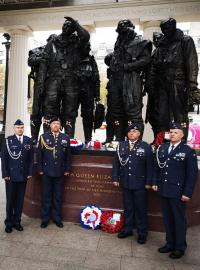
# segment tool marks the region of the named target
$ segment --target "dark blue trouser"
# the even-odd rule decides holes
[[[162,197],[161,195],[161,203],[164,221],[165,228],[166,232],[166,238],[167,246],[172,249],[178,250],[185,251],[186,247],[187,247],[186,238],[186,228],[187,230],[186,221],[186,213],[185,215],[186,208],[186,204],[183,202],[178,198],[170,198]]]
[[[63,186],[63,182],[64,178],[63,176],[59,177],[52,177],[45,175],[43,175],[42,184],[42,192],[43,196],[42,201],[42,221],[47,222],[50,220],[52,213],[52,218],[55,222],[59,222],[62,220],[61,215],[62,198]]]
[[[5,223],[6,227],[8,227],[12,228],[13,225],[16,225],[20,223],[21,221],[21,217],[23,208],[24,198],[26,187],[27,181],[21,182],[5,181],[6,195],[6,216]]]
[[[146,237],[147,235],[147,216],[146,195],[146,190],[144,189],[137,190],[123,189],[123,201],[124,207],[125,223],[124,230],[128,232],[132,231],[135,224],[137,229],[138,235]]]

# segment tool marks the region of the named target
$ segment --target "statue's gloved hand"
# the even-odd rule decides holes
[[[124,64],[122,63],[118,63],[117,67],[116,65],[118,71],[124,70]]]
[[[189,94],[189,98],[188,102],[189,106],[194,105],[199,105],[200,103],[200,88],[199,90],[196,86],[196,89],[191,90]]]
[[[129,71],[129,65],[128,64],[124,64],[123,67],[123,68],[125,71]]]
[[[197,84],[195,83],[190,83],[189,89],[191,93],[192,92],[196,90],[197,90]]]
[[[124,70],[127,71],[132,71],[134,68],[133,64],[134,65],[133,63],[136,61],[136,58],[132,58],[132,62],[124,64],[123,67]]]
[[[65,19],[71,22],[74,28],[76,28],[78,24],[78,22],[71,17],[66,16],[65,18],[64,16]]]
[[[38,85],[37,88],[38,94],[41,98],[44,94],[44,87],[42,85]]]

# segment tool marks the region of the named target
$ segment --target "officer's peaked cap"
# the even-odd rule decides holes
[[[51,118],[49,122],[49,124],[50,124],[55,121],[57,121],[61,122],[59,117],[55,116]]]
[[[181,125],[181,123],[176,122],[172,122],[170,125],[170,129],[178,129],[183,130],[183,125]]]
[[[19,119],[17,119],[14,124],[14,126],[16,125],[20,126],[25,124]]]
[[[133,130],[131,129],[137,130],[141,132],[142,131],[140,125],[136,123],[134,125],[134,123],[130,125],[129,125],[127,129],[127,133],[131,130]]]

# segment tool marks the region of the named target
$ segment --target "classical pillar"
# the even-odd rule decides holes
[[[13,124],[16,119],[21,119],[25,124],[25,132],[29,131],[29,122],[27,102],[28,73],[27,59],[28,57],[28,40],[31,33],[29,27],[25,26],[15,26],[5,29],[10,33],[11,37],[11,43],[10,54],[9,67],[8,90],[7,102],[6,123],[6,127],[5,132],[7,136],[13,133]]]
[[[143,36],[145,39],[149,39],[152,40],[153,38],[153,32],[161,32],[160,27],[160,21],[146,21],[148,22],[144,22],[140,25],[140,29],[143,30]]]
[[[152,40],[153,38],[153,32],[159,32],[161,31],[159,25],[160,27],[160,21],[147,21],[149,22],[144,22],[144,23],[140,25],[140,29],[143,30],[143,35],[144,39],[148,39]],[[144,134],[143,136],[143,140],[148,141],[146,142],[151,143],[152,142],[154,138],[151,126],[148,122],[147,124],[145,124]],[[143,105],[144,103],[143,110],[143,118],[144,120],[146,115],[147,101],[147,94],[143,99]]]

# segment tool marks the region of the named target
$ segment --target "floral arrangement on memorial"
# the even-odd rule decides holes
[[[92,229],[94,230],[100,228],[100,222],[102,213],[101,209],[94,205],[88,205],[82,209],[80,215],[80,222],[83,227],[88,229]]]
[[[74,151],[78,151],[82,149],[84,145],[81,141],[82,140],[74,139],[70,139],[70,146],[73,152]]]
[[[160,131],[156,136],[155,140],[154,140],[153,144],[157,147],[163,143],[165,138],[165,132],[164,131]]]
[[[123,229],[124,225],[124,215],[125,214],[121,213],[111,210],[107,210],[103,212],[101,216],[101,222],[100,220],[101,226],[101,230],[102,230],[108,233],[117,233],[121,231]]]
[[[102,148],[102,143],[100,141],[96,140],[95,141],[91,141],[87,144],[87,148],[100,149]]]
[[[106,143],[105,146],[106,150],[111,151],[116,151],[117,147],[119,143],[118,141],[111,141],[110,143]]]
[[[200,123],[190,123],[188,133],[187,144],[191,147],[197,150],[200,150]]]

